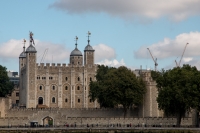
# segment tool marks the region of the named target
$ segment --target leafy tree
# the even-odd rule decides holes
[[[9,81],[9,78],[7,74],[6,67],[4,67],[0,65],[0,97],[4,97],[12,91],[13,87],[13,83]]]
[[[94,102],[97,98],[98,103],[99,101],[100,107],[114,107],[114,103],[113,102],[109,97],[109,92],[106,87],[104,83],[105,79],[105,75],[110,71],[115,68],[110,67],[102,65],[99,65],[98,68],[96,76],[96,80],[98,81],[91,81],[90,84],[90,89],[89,96]]]
[[[117,68],[109,68],[102,65],[103,66],[99,66],[96,77],[97,81],[94,81],[90,83],[90,95],[89,95],[93,100],[97,99],[100,104],[101,107],[114,107],[120,105],[122,105],[124,109],[124,116],[126,115],[127,109],[131,107],[133,105],[137,105],[141,103],[143,98],[143,94],[145,93],[146,88],[144,83],[142,79],[141,78],[137,78],[135,74],[129,69],[124,66],[122,66],[116,69]]]
[[[181,118],[183,118],[186,112],[190,110],[192,108],[197,108],[199,104],[200,90],[200,82],[199,80],[200,76],[200,72],[195,68],[197,67],[192,67],[188,65],[183,65],[183,67],[182,68],[178,67],[168,70],[163,70],[160,72],[152,72],[153,77],[152,78],[156,80],[159,91],[157,99],[159,109],[163,110],[166,115],[175,115],[177,119],[177,121],[176,126],[179,127],[181,122]]]

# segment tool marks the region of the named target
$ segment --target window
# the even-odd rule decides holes
[[[78,103],[80,103],[80,99],[78,99]]]
[[[90,76],[90,81],[92,81],[92,78]]]
[[[41,85],[39,89],[42,90],[42,86]]]
[[[65,80],[67,81],[68,79],[66,76]]]
[[[52,103],[55,103],[55,97],[52,98]]]
[[[80,90],[80,87],[78,85],[77,90]]]
[[[52,89],[55,90],[55,86],[52,86]]]
[[[80,81],[80,78],[78,76],[78,81]]]
[[[92,101],[92,99],[90,99],[90,104]]]
[[[65,90],[68,90],[68,86],[65,86]]]
[[[16,92],[16,96],[19,96],[19,92]]]
[[[66,97],[65,102],[68,102],[68,99]]]
[[[19,100],[16,100],[16,104],[20,103],[19,102]]]

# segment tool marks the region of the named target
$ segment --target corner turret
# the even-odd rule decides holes
[[[81,65],[81,67],[83,63],[83,59],[81,51],[79,51],[77,47],[77,43],[78,37],[76,36],[75,40],[76,38],[76,44],[74,45],[76,45],[75,49],[71,52],[70,57],[70,64],[73,65]]]
[[[95,51],[90,44],[90,42],[89,38],[91,34],[88,30],[88,43],[84,50],[84,63],[85,67],[87,65],[94,65],[94,51]]]

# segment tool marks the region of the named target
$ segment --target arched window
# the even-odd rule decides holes
[[[78,85],[77,90],[80,90],[80,87]]]
[[[90,77],[90,81],[92,81],[92,77]]]
[[[92,101],[92,99],[90,99],[90,104]]]
[[[67,81],[68,79],[66,76],[65,80]]]
[[[66,97],[65,102],[68,102],[68,99]]]
[[[55,90],[55,86],[53,84],[52,89]]]
[[[43,99],[44,98],[40,97],[38,99],[38,104],[43,104]]]
[[[80,103],[80,99],[78,99],[78,103]]]
[[[80,81],[80,77],[78,77],[78,81]]]
[[[55,97],[52,98],[52,103],[55,103]]]
[[[42,86],[40,86],[39,89],[42,90]]]
[[[65,90],[68,90],[68,86],[65,86]]]

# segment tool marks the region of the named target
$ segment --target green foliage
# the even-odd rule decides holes
[[[0,97],[4,97],[12,91],[13,87],[13,82],[12,84],[9,80],[9,78],[7,74],[6,67],[4,67],[0,65]]]
[[[116,69],[117,68],[109,68],[108,66],[100,65],[102,66],[98,66],[98,72],[97,70],[96,80],[98,81],[94,81],[90,83],[90,91],[89,95],[90,97],[93,101],[97,99],[100,104],[101,107],[114,107],[119,105],[123,105],[124,110],[126,114],[127,109],[131,107],[133,105],[137,105],[141,103],[143,98],[143,94],[144,94],[146,89],[145,84],[141,78],[137,78],[135,74],[129,69],[123,66],[120,67]]]
[[[163,110],[166,115],[175,115],[177,118],[177,126],[180,126],[181,119],[187,111],[188,111],[192,108],[194,108],[198,107],[199,103],[200,91],[200,80],[199,82],[200,76],[200,72],[195,68],[197,67],[192,67],[188,65],[183,65],[183,67],[182,68],[178,67],[168,70],[163,70],[160,72],[154,72],[153,78],[156,80],[159,91],[157,99],[158,103],[159,109]]]

